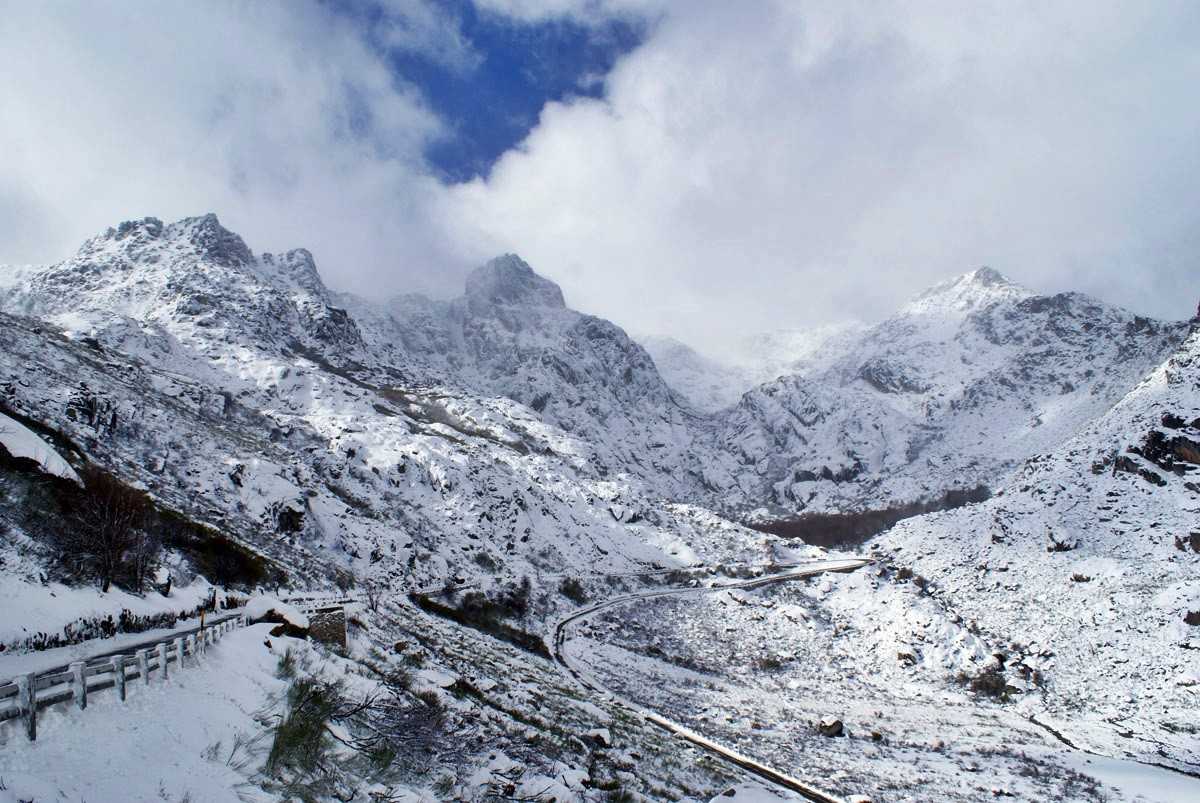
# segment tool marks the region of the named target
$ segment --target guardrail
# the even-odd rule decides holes
[[[86,661],[74,661],[66,667],[39,673],[29,673],[0,684],[0,705],[7,704],[0,711],[0,723],[19,718],[23,721],[25,734],[30,741],[36,740],[38,712],[53,705],[73,701],[77,709],[86,710],[90,693],[116,687],[119,699],[124,703],[129,681],[140,679],[148,686],[152,672],[157,672],[163,681],[169,680],[169,665],[174,663],[177,669],[185,666],[185,659],[190,657],[194,662],[225,634],[246,625],[245,617],[239,613],[187,634],[139,647],[131,653],[119,653],[106,655]]]
[[[172,663],[181,669],[186,658],[200,656],[224,634],[247,624],[244,614],[239,612],[215,619],[207,626],[180,633],[159,642],[149,641],[125,647],[132,652],[115,651],[37,673],[28,673],[0,683],[0,724],[20,718],[29,741],[36,740],[38,712],[51,706],[73,700],[77,708],[86,710],[89,693],[116,687],[120,701],[125,701],[128,681],[140,679],[149,685],[151,672],[157,672],[164,681],[169,680],[169,668]],[[361,597],[353,595],[306,595],[281,600],[305,613],[315,613],[363,601]]]

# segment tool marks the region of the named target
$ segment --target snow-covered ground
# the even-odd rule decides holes
[[[29,459],[38,464],[45,473],[78,482],[79,477],[69,463],[38,435],[19,422],[0,412],[0,444],[12,457]]]
[[[1200,357],[1189,324],[1151,321],[1081,295],[1038,296],[984,269],[934,287],[883,323],[786,341],[791,366],[767,383],[735,391],[685,350],[659,362],[615,325],[568,308],[559,289],[511,254],[480,267],[453,302],[408,297],[376,303],[330,293],[307,251],[257,255],[210,215],[167,224],[151,219],[123,224],[88,241],[71,260],[0,275],[0,405],[0,444],[61,478],[92,461],[149,492],[160,506],[207,525],[285,570],[292,589],[331,589],[369,582],[389,611],[352,638],[346,657],[310,653],[310,667],[365,690],[380,667],[403,671],[450,712],[445,743],[470,745],[462,762],[429,762],[435,776],[403,782],[405,795],[468,799],[508,776],[593,800],[619,787],[656,799],[706,800],[746,778],[708,756],[662,741],[654,727],[565,678],[555,665],[406,606],[406,592],[448,586],[490,593],[529,581],[529,605],[506,622],[536,637],[580,599],[764,570],[769,564],[820,557],[822,552],[746,529],[723,514],[788,517],[804,511],[887,508],[982,484],[999,493],[986,503],[906,521],[865,546],[877,568],[804,584],[644,604],[605,613],[567,647],[619,692],[824,787],[886,799],[981,799],[1008,792],[1034,799],[1089,800],[1129,795],[1129,757],[1197,771],[1195,611],[1200,612],[1197,456],[1200,444]],[[46,575],[50,547],[22,504],[15,473],[1,484],[0,589],[6,639],[126,608],[142,614],[192,606],[210,586],[183,563],[171,598],[61,586]],[[244,665],[181,680],[176,722],[145,726],[182,769],[162,796],[179,799],[210,762],[197,754],[255,726],[253,714],[281,689],[270,654],[240,635],[221,644]],[[78,795],[109,770],[95,758],[66,770],[47,759],[72,717],[50,715],[37,746],[7,745],[0,756],[6,785],[48,783]],[[1088,770],[1047,728],[1080,746],[1115,757]],[[832,713],[847,723],[848,738],[817,736],[811,723]],[[706,381],[708,403],[687,403],[669,381],[677,384]],[[227,764],[214,775],[227,791],[248,777]],[[231,699],[198,711],[230,673]],[[78,724],[100,715],[114,710],[101,694]],[[46,426],[61,451],[14,417]],[[159,795],[150,772],[133,791]]]
[[[68,586],[59,582],[31,583],[10,574],[0,573],[0,610],[20,612],[20,616],[5,617],[0,623],[0,643],[10,645],[39,632],[61,635],[63,628],[82,618],[89,619],[110,616],[116,621],[123,609],[140,616],[191,611],[212,597],[215,589],[202,578],[184,587],[175,587],[167,598],[157,593],[138,595],[114,587],[105,593],[93,586]],[[11,648],[0,653],[0,676],[7,676],[7,670],[18,658]]]
[[[277,799],[257,793],[244,770],[258,767],[270,742],[265,723],[278,712],[288,684],[275,675],[280,653],[263,645],[270,625],[259,625],[231,632],[201,658],[203,665],[172,672],[167,683],[154,678],[149,686],[131,682],[123,705],[111,691],[90,695],[88,710],[81,712],[64,706],[39,715],[39,739],[31,744],[12,726],[3,735],[5,741],[0,752],[0,776],[12,803],[30,798],[69,801],[182,801],[224,803],[234,798],[249,801]]]

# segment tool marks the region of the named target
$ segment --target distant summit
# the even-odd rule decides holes
[[[923,292],[905,306],[903,311],[910,314],[929,314],[966,313],[998,301],[1013,301],[1032,296],[1032,292],[1009,279],[995,269],[984,266],[933,286]]]
[[[565,308],[565,302],[561,289],[553,282],[539,275],[525,262],[516,255],[507,254],[491,260],[471,273],[466,280],[465,292],[468,301],[474,310],[480,305],[531,306]]]

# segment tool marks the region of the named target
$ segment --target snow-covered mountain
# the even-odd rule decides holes
[[[975,632],[1006,648],[995,662],[1017,688],[1028,691],[1021,709],[1085,748],[1183,767],[1200,763],[1200,746],[1194,725],[1200,674],[1195,652],[1200,649],[1200,328],[1194,328],[1186,342],[1108,411],[1051,452],[1028,461],[998,495],[984,504],[906,520],[872,544],[897,564],[924,578],[940,605],[969,621]]]
[[[710,462],[704,472],[705,485],[728,505],[765,506],[771,515],[786,516],[803,511],[881,508],[937,499],[948,491],[1000,486],[1004,477],[1029,456],[1049,451],[1116,402],[1184,339],[1188,324],[1153,321],[1078,294],[1038,296],[984,267],[926,291],[890,318],[862,333],[821,371],[781,378],[749,391],[732,411],[721,416],[712,431],[716,449],[730,459]]]
[[[362,327],[370,348],[394,364],[420,365],[426,382],[465,388],[477,394],[503,396],[526,406],[547,423],[568,432],[589,444],[592,467],[600,477],[628,472],[672,487],[671,472],[686,456],[691,437],[691,412],[676,399],[645,350],[614,323],[569,309],[558,286],[534,272],[530,266],[512,254],[492,260],[468,275],[464,295],[447,303],[413,295],[396,298],[380,308],[350,297],[345,301]]]
[[[1078,294],[1039,296],[984,268],[932,288],[876,327],[838,330],[807,351],[792,346],[785,373],[755,387],[752,376],[707,360],[679,344],[651,342],[649,353],[615,324],[569,309],[560,289],[515,256],[500,257],[470,274],[462,296],[447,302],[410,295],[378,303],[329,291],[307,251],[258,255],[210,215],[167,224],[149,218],[109,229],[58,265],[0,268],[0,430],[11,420],[4,453],[69,477],[87,461],[100,464],[162,503],[273,560],[302,588],[369,579],[401,593],[451,583],[493,589],[514,578],[534,577],[534,603],[521,625],[539,634],[582,588],[598,595],[636,588],[631,572],[692,565],[760,572],[762,561],[819,555],[738,525],[728,515],[786,518],[805,512],[893,508],[985,484],[998,494],[986,503],[908,520],[868,543],[882,564],[877,570],[769,591],[718,595],[670,614],[679,649],[640,656],[637,663],[657,679],[655,660],[723,651],[698,680],[696,723],[706,728],[710,702],[751,747],[762,734],[735,709],[792,694],[773,673],[798,656],[838,661],[808,676],[815,701],[866,693],[872,711],[888,707],[901,684],[907,702],[890,715],[896,745],[872,741],[881,785],[899,763],[944,752],[904,736],[963,669],[1001,677],[1036,740],[1041,723],[1095,749],[1181,766],[1196,763],[1194,629],[1200,617],[1200,336],[1193,323],[1154,322]],[[6,544],[0,584],[22,586],[21,600],[55,593],[38,578],[39,539],[5,495],[0,525]],[[446,625],[425,646],[474,678],[481,650]],[[868,762],[861,739],[839,740],[830,772]],[[979,732],[973,696],[955,690],[958,733]],[[719,694],[711,681],[752,678],[746,699]],[[936,770],[944,791],[957,784],[958,764]],[[792,656],[758,655],[766,642],[791,645]],[[524,703],[505,698],[526,721],[533,694]],[[1028,765],[1006,754],[1009,776]],[[511,675],[514,658],[488,670]],[[626,636],[656,636],[640,626]]]
[[[645,352],[613,325],[566,310],[557,289],[513,258],[494,261],[471,277],[465,298],[447,305],[417,302],[437,314],[427,326],[420,318],[365,318],[362,328],[324,286],[307,251],[257,255],[211,215],[166,225],[154,219],[126,223],[88,241],[74,257],[59,264],[7,272],[0,300],[4,315],[0,400],[7,408],[59,431],[95,459],[153,490],[177,509],[224,528],[284,563],[429,579],[487,574],[502,566],[514,574],[529,566],[664,565],[690,557],[675,528],[653,524],[664,520],[639,484],[608,479],[608,462],[623,449],[655,450],[649,434],[670,426],[675,405]],[[528,407],[498,395],[431,383],[438,371],[464,374],[474,388],[492,388],[529,401]],[[607,371],[619,378],[602,406],[594,397]],[[610,449],[596,431],[605,425],[621,436]],[[444,338],[453,349],[420,346],[418,337]],[[639,454],[632,462],[652,468],[652,460]]]

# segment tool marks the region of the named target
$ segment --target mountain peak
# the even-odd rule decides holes
[[[565,303],[561,289],[553,282],[539,275],[525,262],[515,255],[507,254],[491,260],[471,273],[466,280],[466,297],[472,305],[480,304],[491,306],[535,306],[565,308]]]
[[[975,283],[987,286],[1002,285],[1011,285],[1015,284],[998,271],[988,266],[981,266],[981,267],[964,275],[963,278]]]
[[[223,227],[215,214],[209,213],[202,216],[185,218],[170,225],[166,230],[168,236],[185,238],[198,251],[213,262],[226,267],[233,267],[250,264],[254,259],[253,254],[239,235]]]
[[[922,314],[937,312],[946,313],[951,312],[966,313],[998,301],[1017,300],[1030,296],[1030,291],[1010,280],[998,271],[990,267],[984,266],[932,286],[919,295],[904,308],[904,312]]]
[[[296,248],[279,255],[264,253],[261,258],[261,262],[264,267],[272,270],[276,279],[282,279],[306,292],[319,296],[325,293],[326,289],[318,271],[312,254],[306,248]]]

